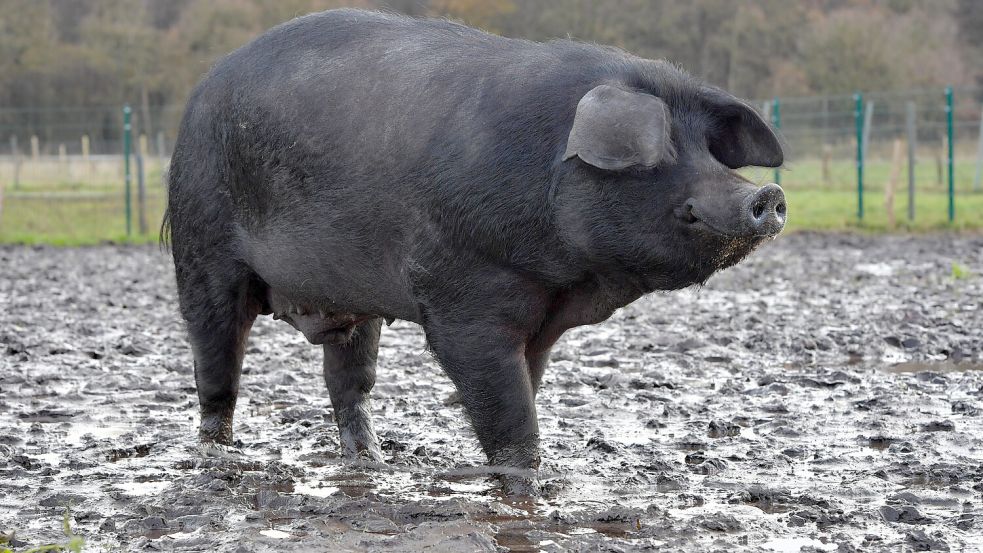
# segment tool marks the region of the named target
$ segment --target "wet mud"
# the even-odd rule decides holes
[[[196,444],[197,410],[190,354],[178,315],[169,259],[155,248],[110,247],[76,249],[4,247],[0,257],[0,532],[15,533],[16,549],[62,540],[61,519],[69,505],[72,529],[86,539],[86,550],[249,551],[614,551],[655,550],[839,551],[980,550],[983,536],[983,236],[872,237],[802,234],[780,238],[699,289],[647,296],[600,325],[570,331],[558,345],[537,402],[543,439],[542,500],[520,504],[504,499],[482,469],[483,458],[448,381],[425,350],[419,327],[401,321],[384,330],[373,410],[386,464],[344,464],[320,368],[320,351],[284,322],[264,317],[255,325],[248,348],[235,422],[236,447],[203,449]]]

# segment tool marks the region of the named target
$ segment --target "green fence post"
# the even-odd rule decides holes
[[[129,105],[125,105],[123,109],[124,133],[123,137],[125,188],[125,209],[126,231],[127,236],[131,236],[131,171],[130,167],[131,135],[132,130],[131,123],[131,109]]]
[[[863,133],[863,120],[864,116],[863,109],[863,97],[861,93],[854,94],[855,106],[855,119],[857,146],[856,154],[857,162],[857,171],[858,219],[862,220],[864,216],[863,193],[864,154]]]
[[[954,129],[953,88],[950,86],[945,89],[946,100],[947,138],[947,145],[948,187],[948,219],[951,224],[954,220],[955,216],[954,177]]]
[[[780,101],[778,97],[774,97],[771,113],[773,126],[777,129],[781,129]],[[776,168],[775,170],[774,183],[780,185],[781,183],[780,168]]]

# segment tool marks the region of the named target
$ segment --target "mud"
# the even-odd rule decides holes
[[[154,248],[97,247],[84,249],[0,248],[0,532],[15,532],[17,549],[62,540],[61,517],[69,505],[73,531],[85,537],[87,550],[241,551],[620,551],[654,549],[796,551],[980,550],[983,539],[983,310],[983,236],[870,237],[802,234],[778,239],[740,266],[722,273],[701,289],[647,297],[600,325],[571,331],[557,346],[538,403],[543,439],[543,500],[526,505],[505,501],[481,468],[482,458],[449,383],[424,349],[420,329],[399,321],[384,331],[373,410],[387,463],[347,466],[337,456],[339,445],[319,367],[320,352],[289,326],[266,316],[256,324],[248,349],[235,424],[237,448],[202,450],[195,442],[197,416],[190,355],[176,311],[169,259]],[[953,278],[954,261],[971,271],[968,278]]]

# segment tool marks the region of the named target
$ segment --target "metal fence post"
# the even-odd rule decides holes
[[[854,94],[855,106],[855,121],[857,148],[856,152],[857,172],[857,184],[858,206],[857,211],[858,219],[862,220],[864,215],[863,194],[864,153],[863,134],[864,127],[863,122],[864,117],[863,102],[863,97],[861,93]]]
[[[976,163],[976,170],[973,188],[974,192],[980,192],[983,184],[983,109],[981,109],[981,113],[979,131],[978,147]]]
[[[864,110],[865,112],[864,117],[863,140],[863,154],[864,160],[867,160],[869,152],[868,150],[873,121],[873,114],[875,106],[875,100],[870,100],[865,103]]]
[[[773,126],[777,129],[781,129],[781,122],[780,101],[778,97],[773,98],[771,113]],[[780,185],[781,183],[781,179],[780,168],[776,168],[774,174],[774,183]]]
[[[131,236],[131,172],[130,163],[131,141],[131,109],[129,105],[125,105],[123,109],[124,123],[124,134],[123,138],[124,154],[125,196],[125,209],[126,231],[127,236]]]
[[[954,125],[953,102],[953,89],[951,86],[946,88],[945,92],[946,96],[946,107],[947,133],[948,143],[947,147],[948,181],[948,218],[950,223],[954,221],[955,215],[954,180]]]
[[[912,101],[908,101],[906,105],[906,124],[908,148],[908,220],[913,221],[915,217],[915,178],[916,156],[917,141],[916,118],[917,114],[916,109],[916,104]]]

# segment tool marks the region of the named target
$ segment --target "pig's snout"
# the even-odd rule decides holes
[[[783,229],[786,219],[787,206],[783,190],[778,184],[771,183],[760,188],[751,196],[745,215],[747,219],[747,225],[752,234],[760,236],[775,236]]]

